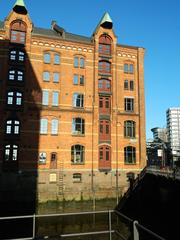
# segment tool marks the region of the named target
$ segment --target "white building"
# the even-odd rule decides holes
[[[159,139],[163,141],[163,142],[167,142],[167,130],[168,129],[164,128],[154,127],[156,128],[152,128],[151,131],[153,132],[153,136],[154,140],[159,140]]]
[[[180,108],[169,108],[166,113],[167,119],[167,125],[168,141],[170,144],[171,149],[173,157],[173,162],[180,160]]]

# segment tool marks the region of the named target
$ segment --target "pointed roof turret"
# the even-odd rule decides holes
[[[108,12],[106,12],[103,16],[99,24],[99,25],[103,27],[103,28],[112,29],[113,25],[113,24],[112,20]]]
[[[25,5],[24,0],[16,0],[16,3],[14,5],[13,10],[18,13],[23,14],[25,14],[26,15],[28,11],[27,10]]]

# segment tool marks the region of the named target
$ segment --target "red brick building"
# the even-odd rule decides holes
[[[0,170],[2,175],[13,174],[36,175],[37,194],[40,200],[55,199],[63,197],[67,199],[73,199],[81,192],[85,198],[91,197],[92,192],[98,195],[102,191],[120,194],[121,189],[127,185],[126,172],[138,173],[145,165],[146,152],[145,143],[144,70],[144,49],[140,47],[126,46],[117,43],[117,38],[113,29],[113,23],[108,13],[105,13],[92,35],[88,37],[81,36],[67,32],[55,22],[52,22],[51,29],[38,28],[33,25],[23,1],[18,0],[6,20],[0,23],[0,70],[1,74],[0,83]]]

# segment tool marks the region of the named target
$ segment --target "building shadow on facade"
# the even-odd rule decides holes
[[[0,60],[1,69],[0,94],[0,149],[0,216],[12,216],[33,214],[36,212],[37,178],[38,157],[39,135],[40,108],[37,102],[40,102],[41,94],[41,90],[37,80],[28,54],[24,45],[4,40],[0,40],[0,49],[1,53]],[[30,231],[32,219],[23,220],[13,221],[10,223],[3,221],[1,223],[0,240],[9,237],[14,238],[18,236],[13,234],[20,233],[22,238],[24,232],[24,238],[29,230],[24,226],[29,226]],[[10,230],[7,237],[7,229],[12,229]]]

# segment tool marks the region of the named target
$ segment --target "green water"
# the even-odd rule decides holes
[[[108,213],[103,213],[99,214],[88,214],[84,215],[74,216],[47,217],[38,219],[36,225],[36,236],[49,236],[55,240],[60,239],[57,235],[64,234],[75,233],[79,233],[109,230],[109,217]],[[95,202],[89,201],[80,201],[78,202],[72,201],[60,203],[56,202],[50,202],[43,204],[39,204],[38,210],[37,214],[63,213],[72,213],[92,211],[109,210],[113,210],[117,205],[116,199],[104,199],[102,200],[96,200]],[[113,212],[111,216],[112,220],[112,224],[111,229],[119,229],[122,234],[128,239],[129,235],[129,230],[126,224],[122,223],[120,219],[119,219]],[[77,240],[75,239],[82,240],[95,240],[93,239],[103,240],[110,239],[108,234],[101,235],[96,235],[66,238],[62,239]],[[112,234],[112,240],[120,239],[116,234]]]

